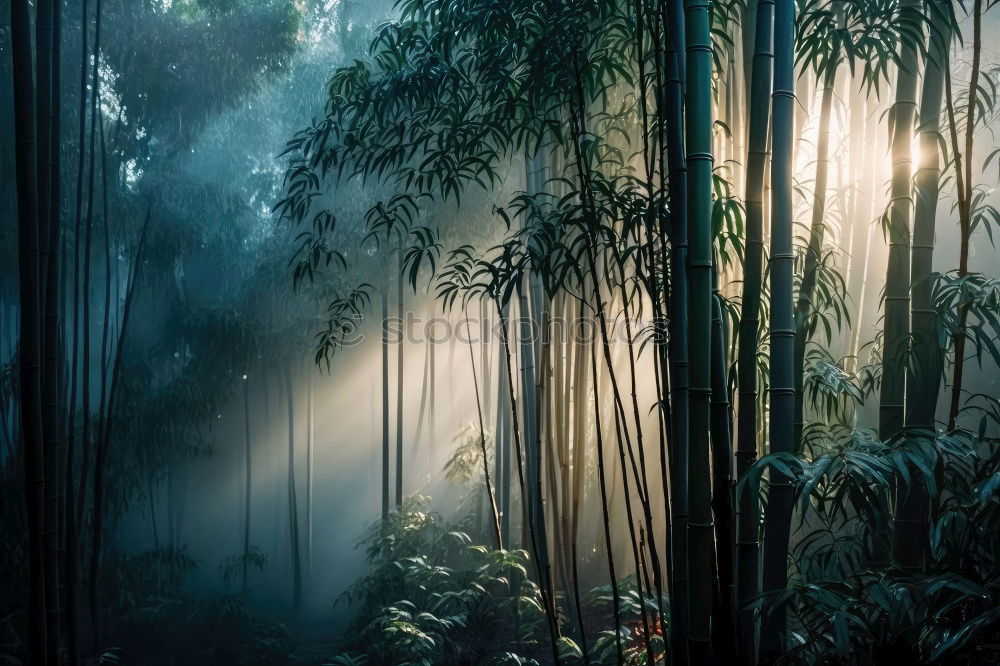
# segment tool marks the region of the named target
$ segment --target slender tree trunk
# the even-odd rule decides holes
[[[83,422],[82,433],[83,455],[77,519],[78,528],[82,527],[86,499],[87,475],[92,439],[90,428],[92,419],[90,397],[91,378],[90,365],[92,348],[90,342],[91,328],[90,324],[91,270],[95,175],[97,112],[99,93],[98,67],[100,58],[101,10],[101,0],[97,0],[95,12],[95,27],[93,57],[90,78],[91,82],[87,206],[83,285],[83,358],[82,383]],[[104,523],[96,502],[98,494],[103,495],[95,486],[94,525],[91,547],[89,593],[90,615],[94,651],[98,651],[100,642],[97,595],[97,579],[99,544],[101,537],[97,532],[98,524]],[[99,454],[94,457],[94,481],[101,475],[99,466],[103,461],[98,460]]]
[[[601,501],[605,545],[612,596],[614,627],[618,665],[625,664],[621,636],[621,604],[614,558],[610,524],[609,507],[605,470],[601,412],[601,401],[598,393],[596,355],[595,345],[590,343],[591,373],[594,379],[593,384],[593,397],[599,485]]]
[[[388,322],[388,296],[387,285],[382,294],[381,346],[382,356],[382,468],[382,506],[381,515],[383,520],[387,519],[389,511],[390,455],[389,412],[389,362],[388,357],[389,351],[387,326]]]
[[[403,292],[404,280],[401,271],[398,278],[397,308],[400,330],[400,337],[398,341],[397,358],[396,401],[396,467],[395,490],[395,507],[401,507],[403,500],[403,408],[404,386],[404,346],[405,342],[403,329],[404,313],[404,305]]]
[[[510,514],[511,496],[510,460],[511,407],[509,403],[510,387],[506,386],[507,378],[513,372],[507,367],[508,359],[506,355],[500,354],[499,361],[498,392],[496,440],[497,488],[501,528],[501,542],[510,546]],[[502,320],[506,319],[506,312],[501,312],[500,316]]]
[[[794,264],[793,239],[793,127],[795,102],[794,85],[794,0],[776,0],[774,27],[775,45],[772,136],[773,154],[771,168],[772,197],[770,271],[771,304],[770,311],[770,403],[769,422],[771,453],[791,453],[795,447],[793,436],[794,386],[793,368],[794,360],[793,269]],[[785,588],[787,581],[787,559],[793,504],[793,488],[788,477],[772,467],[765,520],[762,587],[764,592],[774,592]],[[787,619],[783,610],[765,614],[761,637],[761,649],[765,658],[771,659],[784,653],[786,645]]]
[[[501,340],[506,361],[507,375],[512,421],[512,430],[514,447],[517,459],[516,463],[519,488],[523,502],[527,495],[524,469],[525,463],[517,414],[518,408],[514,390],[508,325],[504,314],[505,310],[504,304],[497,302],[497,308],[501,321]],[[553,662],[558,665],[561,661],[558,650],[559,633],[555,605],[551,599],[548,586],[540,583],[539,587],[543,601],[550,637]],[[525,511],[528,525],[528,538],[530,550],[539,569],[542,561],[539,555],[539,541],[544,538],[544,532],[540,534],[534,522],[534,514],[530,511]],[[549,579],[547,570],[543,576],[539,576],[541,580]]]
[[[809,339],[809,318],[815,306],[813,299],[816,289],[826,231],[827,199],[827,188],[829,168],[830,129],[837,68],[835,63],[830,63],[823,76],[814,187],[812,216],[804,264],[803,277],[796,303],[795,316],[796,329],[794,359],[795,396],[793,438],[796,448],[800,448],[804,422],[804,374],[806,347]],[[840,3],[834,2],[835,8]]]
[[[911,259],[911,296],[910,311],[913,336],[914,360],[907,364],[906,393],[906,427],[933,431],[936,427],[935,416],[944,358],[939,347],[931,280],[935,237],[935,226],[941,171],[938,145],[945,68],[951,41],[950,17],[931,16],[930,41],[926,58],[919,113],[920,148],[918,166],[914,180],[915,194],[913,236]],[[922,486],[898,480],[896,510],[894,521],[893,560],[905,569],[913,570],[921,568],[927,546],[926,516],[928,497]]]
[[[713,523],[711,504],[711,487],[709,433],[711,348],[710,344],[712,277],[712,61],[709,8],[707,0],[684,0],[687,50],[686,105],[686,135],[688,174],[688,240],[690,245],[687,268],[689,274],[687,327],[690,356],[690,430],[688,468],[688,496],[690,515],[688,522],[690,643],[692,664],[704,664],[709,660],[711,626]]]
[[[248,575],[249,563],[252,489],[252,456],[249,399],[249,379],[244,375],[244,470],[245,474],[244,485],[243,558],[241,576],[241,594],[246,601],[248,590]]]
[[[720,612],[713,622],[713,631],[716,659],[721,663],[733,663],[736,658],[736,601],[734,575],[733,472],[733,457],[728,386],[727,338],[721,303],[722,297],[716,287],[712,303],[711,358],[711,431],[713,486],[713,511],[715,518],[715,536]]]
[[[861,334],[865,327],[864,313],[866,304],[865,291],[866,276],[870,268],[869,261],[871,246],[872,227],[871,218],[873,181],[875,177],[875,160],[865,159],[863,147],[874,145],[876,140],[877,119],[873,118],[876,103],[862,97],[863,121],[855,123],[852,119],[852,132],[859,132],[861,137],[857,146],[859,152],[852,154],[852,163],[865,162],[860,177],[855,187],[856,193],[852,212],[853,238],[851,246],[847,293],[857,299],[850,340],[845,352],[849,358],[849,369],[854,370],[859,366],[857,357],[861,343]],[[852,106],[852,114],[862,115],[857,106]]]
[[[577,614],[580,624],[581,647],[586,664],[590,664],[587,646],[586,629],[580,604],[577,548],[582,504],[584,500],[586,463],[586,425],[588,413],[587,387],[588,381],[587,350],[582,341],[574,340],[572,344],[574,351],[574,363],[572,381],[570,389],[573,396],[572,435],[572,459],[573,485],[571,509],[571,536],[574,594],[578,608]],[[583,302],[579,301],[577,313],[578,321],[583,321]],[[621,603],[616,595],[612,600],[616,607]]]
[[[527,495],[521,495],[524,513],[530,513],[538,535],[536,564],[539,574],[539,583],[547,588],[551,596],[553,588],[549,573],[551,568],[549,559],[543,500],[541,492],[541,446],[539,422],[540,406],[536,373],[541,371],[536,366],[536,341],[533,337],[541,331],[539,319],[536,315],[536,304],[528,300],[532,288],[532,277],[528,269],[522,282],[517,285],[519,312],[519,353],[521,361],[521,376],[523,427],[526,459]],[[544,192],[546,166],[541,158],[528,156],[526,160],[525,169],[526,190],[530,195]]]
[[[910,230],[912,206],[911,179],[911,145],[916,107],[916,93],[918,64],[918,45],[905,40],[901,44],[894,105],[892,110],[893,128],[891,148],[893,161],[890,207],[888,213],[889,256],[886,277],[883,356],[879,414],[879,437],[884,440],[891,438],[902,429],[904,422],[905,353],[910,330],[909,322],[910,274]],[[904,0],[901,11],[917,11],[919,6],[916,0]]]
[[[288,440],[288,463],[287,480],[289,533],[290,539],[290,554],[292,562],[292,604],[293,612],[299,612],[301,599],[301,560],[297,494],[295,474],[295,457],[294,434],[295,419],[294,404],[294,389],[290,370],[286,367],[284,374],[287,405]]]
[[[758,0],[756,4],[754,41],[749,112],[746,205],[746,244],[737,372],[738,386],[738,411],[736,469],[737,477],[742,479],[758,456],[757,431],[757,367],[763,270],[764,184],[768,153],[768,140],[772,84],[774,25],[774,0]],[[753,611],[746,608],[757,595],[759,587],[759,534],[760,510],[756,494],[747,485],[739,498],[737,557],[738,645],[741,665],[748,666],[756,663],[756,625]]]
[[[306,546],[306,569],[307,575],[311,575],[311,567],[313,555],[313,518],[314,468],[314,376],[312,367],[307,368],[308,379],[307,410],[307,451],[306,526],[307,531]]]
[[[687,316],[688,291],[687,282],[687,166],[684,132],[683,81],[686,71],[685,19],[682,0],[667,0],[663,10],[666,40],[666,91],[665,96],[667,157],[669,174],[670,216],[670,307],[669,366],[671,423],[670,441],[671,549],[671,651],[676,657],[676,663],[682,666],[688,663],[689,614],[688,609],[688,513],[689,378]],[[662,228],[661,235],[667,236],[667,228]]]
[[[974,0],[972,11],[973,23],[972,68],[969,85],[965,123],[965,137],[964,155],[959,146],[954,110],[955,105],[951,95],[950,68],[946,68],[948,103],[954,159],[957,178],[959,223],[960,229],[960,251],[958,277],[963,278],[969,274],[969,252],[972,229],[972,199],[973,195],[972,172],[973,144],[976,120],[975,113],[980,94],[980,79],[982,47],[982,0]],[[959,412],[964,374],[967,322],[969,311],[968,303],[960,305],[958,329],[954,337],[954,361],[948,423],[948,430],[954,430]]]
[[[60,351],[58,251],[61,227],[61,214],[58,165],[60,96],[57,24],[62,2],[45,0],[36,4],[36,90],[38,95],[36,110],[38,138],[37,147],[40,273],[41,296],[44,300],[43,342],[44,346],[43,373],[43,419],[45,474],[44,541],[47,628],[47,658],[49,665],[58,666],[61,659],[61,632],[62,608],[60,590],[60,506],[62,487],[60,476]]]
[[[586,254],[587,266],[592,281],[594,302],[603,355],[612,389],[615,432],[622,474],[623,495],[636,575],[636,586],[640,599],[645,603],[644,583],[646,578],[634,521],[625,456],[626,446],[640,495],[642,495],[641,477],[636,466],[621,394],[616,375],[610,344],[610,336],[601,278],[595,256],[599,236],[596,230],[600,221],[598,216],[593,194],[591,168],[582,146],[587,133],[585,122],[586,104],[581,75],[578,70],[575,77],[577,102],[571,124],[572,141],[584,215],[589,227],[584,248]],[[650,634],[647,614],[642,612],[641,619],[644,645],[648,662],[652,665],[653,657],[650,645]],[[605,261],[605,275],[612,269]]]
[[[485,487],[491,511],[491,526],[494,532],[495,545],[498,550],[503,549],[499,515],[491,481],[486,441],[485,427],[478,380],[475,369],[475,357],[468,322],[468,317],[466,317],[466,332],[470,353],[470,362],[472,370],[474,389],[480,432],[480,439],[481,453],[483,462]]]
[[[127,288],[121,321],[121,328],[115,348],[115,356],[111,371],[111,382],[107,397],[107,406],[99,423],[99,429],[95,449],[94,484],[94,520],[90,566],[90,582],[91,620],[93,627],[96,647],[100,647],[99,618],[97,611],[97,597],[103,539],[104,503],[104,488],[106,460],[114,422],[115,402],[118,392],[127,331],[136,288],[140,279],[146,236],[151,216],[151,208],[147,208],[146,215],[140,232],[131,274]]]
[[[14,114],[16,178],[18,219],[19,339],[18,377],[20,398],[21,434],[28,544],[27,559],[28,620],[27,649],[29,664],[47,664],[47,644],[44,548],[45,468],[43,445],[41,343],[42,333],[38,204],[35,111],[29,6],[27,0],[12,0],[10,4],[11,48],[14,77]]]
[[[75,490],[75,446],[80,339],[80,240],[85,152],[85,135],[88,41],[87,16],[88,0],[82,0],[81,13],[81,52],[78,121],[78,151],[73,242],[73,281],[72,356],[69,381],[70,393],[68,405],[65,498],[66,528],[64,564],[65,570],[67,647],[69,666],[76,666],[79,661],[78,634],[78,611],[77,592],[78,558],[77,551],[79,531]],[[85,467],[81,466],[81,486],[86,475]]]

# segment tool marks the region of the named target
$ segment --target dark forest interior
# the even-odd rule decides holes
[[[0,8],[0,663],[25,666],[302,664],[315,666],[788,665],[1000,664],[1000,194],[1000,20],[995,0],[5,0]]]

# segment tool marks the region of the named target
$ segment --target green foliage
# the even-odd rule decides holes
[[[787,607],[795,619],[794,643],[783,663],[853,664],[859,654],[874,663],[925,662],[968,658],[971,645],[998,631],[1000,594],[1000,567],[995,556],[1000,550],[1000,451],[995,442],[964,431],[943,434],[911,429],[886,442],[878,442],[873,435],[845,426],[831,426],[811,435],[812,455],[802,457],[777,453],[761,458],[745,482],[758,489],[766,470],[778,470],[793,479],[798,500],[798,536],[793,550],[796,575],[788,588],[760,598],[754,606],[765,614]],[[931,500],[926,529],[929,546],[924,567],[915,572],[878,564],[871,558],[895,511],[886,498],[898,478],[909,487],[920,486]]]
[[[640,665],[648,663],[647,644],[642,616],[645,612],[650,634],[648,643],[656,664],[663,659],[667,648],[666,639],[670,629],[663,626],[659,613],[659,607],[653,597],[641,598],[636,587],[634,575],[629,575],[618,583],[620,596],[622,624],[618,629],[618,637],[613,630],[601,631],[591,647],[591,663],[604,664],[612,664],[617,662],[617,650],[616,641],[619,637],[623,645],[623,656],[628,664]],[[588,595],[588,600],[609,614],[613,598],[611,585],[596,587]],[[667,599],[663,599],[663,606],[666,613],[669,606]],[[669,623],[669,614],[664,619]]]
[[[468,536],[445,525],[442,519],[426,510],[427,498],[409,498],[386,519],[371,526],[358,544],[366,551],[370,572],[349,588],[340,599],[355,608],[356,618],[348,633],[344,651],[332,664],[406,664],[419,665],[473,663],[496,664],[524,664],[535,663],[507,650],[518,645],[534,649],[545,628],[539,590],[527,577],[528,556],[525,551],[492,550],[472,544]]]
[[[106,640],[115,648],[108,648],[107,663],[137,663],[140,658],[155,655],[166,663],[201,665],[224,663],[283,664],[294,662],[294,651],[285,625],[266,618],[233,595],[203,595],[191,590],[187,580],[198,564],[182,549],[165,547],[133,555],[112,551],[102,570],[101,593],[111,622]],[[260,558],[258,550],[252,557]]]
[[[268,563],[269,559],[268,555],[262,551],[256,546],[251,546],[247,554],[231,555],[226,557],[220,563],[219,568],[224,580],[227,584],[243,575],[244,572],[249,572],[255,570],[259,572],[264,570]]]

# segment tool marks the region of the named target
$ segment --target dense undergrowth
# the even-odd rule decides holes
[[[883,445],[854,431],[848,440],[814,455],[774,455],[761,459],[747,483],[760,483],[767,469],[779,468],[796,481],[798,530],[792,554],[793,583],[781,594],[761,596],[751,607],[759,614],[789,608],[793,644],[780,664],[996,663],[1000,638],[995,627],[1000,616],[1000,456],[994,443],[967,432],[936,436],[915,431]],[[188,578],[200,564],[183,549],[163,547],[137,554],[110,553],[102,585],[102,663],[143,664],[335,664],[340,666],[552,664],[541,594],[526,550],[498,550],[474,543],[470,534],[482,535],[481,517],[469,511],[447,519],[431,510],[429,498],[415,496],[367,529],[357,543],[367,556],[368,572],[330,602],[347,606],[352,619],[342,626],[305,631],[291,622],[261,613],[237,594],[210,594],[193,589]],[[579,598],[561,600],[559,653],[563,663],[613,664],[617,659],[610,585],[579,591]],[[879,561],[879,543],[892,517],[887,501],[893,478],[904,470],[930,493],[931,510],[925,568],[909,571]],[[625,664],[648,664],[639,596],[630,575],[618,583],[623,602],[620,628]],[[666,650],[655,604],[646,599],[654,663],[663,663]],[[231,577],[243,567],[267,567],[266,558],[247,560],[229,558],[220,565],[220,576]],[[6,609],[3,640],[17,639],[17,614]],[[19,585],[17,575],[7,570],[4,585]],[[17,646],[5,641],[4,649],[15,655]]]

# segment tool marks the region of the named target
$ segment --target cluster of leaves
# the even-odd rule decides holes
[[[527,576],[528,555],[525,551],[490,550],[473,544],[465,533],[453,529],[426,508],[428,498],[412,497],[383,520],[372,525],[358,543],[366,551],[370,571],[339,598],[354,607],[357,614],[342,653],[331,662],[344,666],[351,664],[429,666],[433,664],[481,663],[486,664],[530,664],[536,662],[517,655],[514,649],[536,651],[545,631],[539,589]]]
[[[759,490],[766,470],[778,470],[793,479],[798,500],[798,534],[793,553],[796,573],[788,589],[763,596],[756,605],[764,614],[788,608],[795,619],[792,648],[784,660],[788,663],[857,663],[857,658],[877,663],[970,659],[974,644],[982,644],[1000,622],[1000,482],[1000,452],[995,443],[963,430],[942,434],[912,428],[887,442],[879,442],[874,434],[845,425],[814,428],[807,436],[813,455],[772,454],[761,459],[745,481]],[[918,489],[930,499],[930,512],[923,524],[928,545],[922,568],[906,571],[887,561],[892,519],[900,488]]]
[[[112,622],[106,639],[114,648],[108,651],[115,659],[105,659],[110,663],[127,663],[141,656],[156,655],[162,663],[193,664],[243,663],[276,664],[295,663],[295,658],[288,631],[283,624],[267,619],[251,609],[238,597],[231,595],[200,595],[190,589],[186,581],[199,565],[184,549],[163,547],[134,555],[114,551],[109,553],[101,582],[101,594]]]
[[[661,620],[660,611],[655,599],[639,594],[633,573],[618,582],[622,625],[618,628],[619,636],[612,630],[604,630],[599,633],[591,649],[591,662],[601,664],[617,664],[617,644],[619,637],[622,644],[622,655],[626,663],[639,665],[649,663],[647,649],[652,652],[654,663],[661,663],[665,657],[669,627],[664,627]],[[588,595],[588,601],[610,615],[614,597],[611,584],[594,588]],[[669,602],[664,598],[662,605],[667,616],[662,619],[669,623]],[[649,626],[649,641],[645,637],[646,626]],[[643,623],[643,613],[647,618]]]

